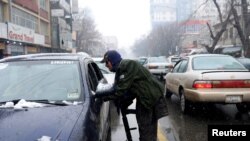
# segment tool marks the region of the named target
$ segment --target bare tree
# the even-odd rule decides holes
[[[88,53],[93,56],[95,48],[98,48],[102,46],[104,49],[104,45],[102,43],[102,36],[96,28],[94,21],[89,13],[89,9],[85,9],[79,14],[74,16],[74,20],[77,30],[77,37],[76,41],[77,51],[83,51]]]
[[[214,3],[218,12],[218,15],[220,23],[221,29],[220,27],[219,31],[213,31],[211,26],[208,22],[207,24],[210,34],[211,39],[213,40],[212,45],[204,45],[209,53],[213,53],[213,52],[215,48],[215,47],[223,34],[226,31],[227,27],[228,23],[229,25],[231,15],[232,15],[233,2],[230,3],[230,7],[228,12],[225,12],[228,14],[224,16],[222,14],[222,12],[219,5],[218,4],[216,0],[213,0]],[[223,17],[226,17],[225,20]]]
[[[239,36],[242,43],[244,54],[242,54],[246,57],[250,57],[250,42],[249,38],[250,32],[249,34],[250,29],[250,25],[249,24],[250,20],[248,14],[248,10],[247,6],[248,8],[247,0],[241,0],[241,4],[242,14],[241,18],[243,18],[243,23],[241,27],[241,25],[239,21],[240,21],[240,18],[235,7],[232,8],[232,12],[234,17],[234,22],[233,24],[236,29],[237,29],[238,33]],[[230,0],[232,1],[234,0]]]
[[[152,30],[150,34],[146,37],[136,42],[136,43],[134,46],[134,50],[139,54],[145,56],[168,56],[176,53],[176,46],[178,45],[179,37],[177,24],[175,23],[171,23],[173,24],[168,24],[160,26],[159,27]]]

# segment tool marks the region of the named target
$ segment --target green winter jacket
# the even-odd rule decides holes
[[[152,108],[161,96],[163,96],[164,90],[163,86],[147,69],[137,62],[133,60],[131,60],[123,59],[120,63],[116,72],[115,82],[116,90],[116,96],[121,96],[127,92],[134,94],[136,97],[138,102],[139,102],[148,109],[152,109]]]

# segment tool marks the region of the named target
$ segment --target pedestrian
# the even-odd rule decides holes
[[[122,59],[121,55],[115,50],[110,50],[105,53],[102,61],[110,71],[115,72],[115,80],[114,85],[115,91],[114,95],[109,96],[110,99],[116,100],[125,95],[130,94],[135,96],[136,100],[136,117],[139,129],[140,141],[157,141],[157,125],[158,119],[167,115],[168,115],[168,110],[166,100],[163,94],[164,93],[163,86],[148,70],[136,61],[127,59]]]

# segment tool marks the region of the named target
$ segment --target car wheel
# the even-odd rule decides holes
[[[184,90],[182,90],[184,89],[180,90],[180,105],[182,113],[187,114],[190,110],[190,101],[188,101],[185,97]]]
[[[236,104],[236,106],[238,110],[238,111],[243,113],[248,112],[250,107],[249,104],[243,103],[238,103],[240,104]]]
[[[170,89],[165,88],[165,97],[167,98],[171,98],[172,94],[169,90]]]

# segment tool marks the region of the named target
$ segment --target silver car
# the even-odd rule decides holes
[[[145,63],[144,62],[144,66],[150,71],[150,73],[156,76],[160,77],[161,81],[162,80],[166,78],[164,77],[169,71],[173,66],[172,63],[168,62],[168,61],[165,56],[160,56],[158,57],[149,57]]]
[[[213,54],[203,54],[199,55],[194,55],[188,56],[184,58],[179,62],[175,66],[171,72],[166,75],[165,88],[166,97],[170,97],[173,93],[180,97],[180,104],[182,112],[186,113],[190,110],[190,106],[193,102],[198,103],[217,103],[232,104],[236,104],[237,108],[240,112],[247,112],[250,108],[249,104],[250,102],[250,72],[240,63],[236,59],[232,57],[227,55]]]

